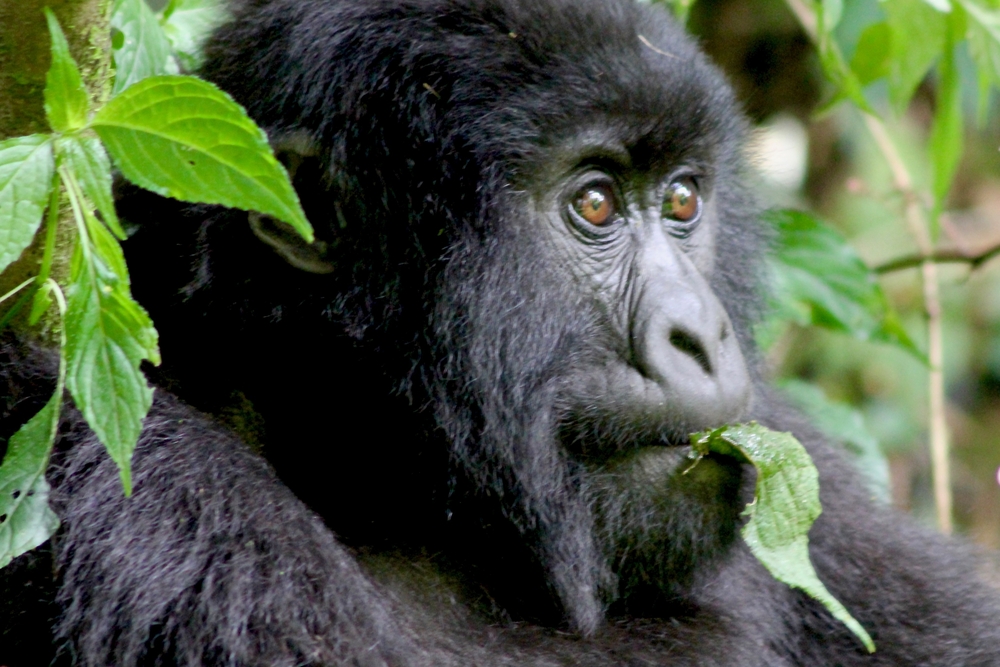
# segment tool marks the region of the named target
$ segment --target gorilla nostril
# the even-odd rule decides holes
[[[712,375],[712,369],[710,361],[701,343],[692,335],[680,329],[675,329],[671,330],[669,340],[672,345],[679,350],[690,356],[699,364],[706,374]]]

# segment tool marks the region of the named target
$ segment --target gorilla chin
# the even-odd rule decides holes
[[[587,474],[587,491],[593,503],[597,539],[612,571],[618,579],[617,600],[620,613],[640,609],[666,617],[677,613],[677,607],[689,604],[689,589],[696,579],[714,576],[718,558],[727,552],[735,539],[740,515],[745,504],[744,467],[733,459],[711,456],[693,462],[685,447],[643,447],[616,458]]]

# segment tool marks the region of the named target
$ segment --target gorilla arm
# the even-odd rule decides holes
[[[58,638],[71,641],[80,665],[136,664],[165,652],[180,664],[252,664],[283,665],[352,663],[370,665],[402,662],[404,657],[418,655],[413,638],[392,617],[389,604],[327,528],[280,483],[264,461],[226,431],[164,393],[159,391],[133,460],[135,492],[124,498],[115,466],[92,435],[86,435],[56,463],[54,505],[65,527],[55,542],[55,555],[63,583],[58,599],[65,610],[57,629]]]

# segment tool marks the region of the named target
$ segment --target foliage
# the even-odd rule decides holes
[[[770,268],[774,290],[772,315],[757,331],[763,347],[775,346],[774,358],[782,359],[790,344],[789,332],[818,327],[906,351],[924,362],[930,407],[915,408],[913,418],[927,418],[938,525],[947,532],[951,525],[950,460],[943,373],[947,355],[954,356],[959,346],[944,346],[947,304],[942,302],[936,262],[963,260],[974,269],[993,254],[940,250],[942,223],[962,160],[972,151],[995,151],[965,144],[973,115],[984,128],[1000,81],[1000,3],[991,0],[784,0],[785,15],[792,14],[815,46],[816,62],[826,82],[826,94],[816,116],[863,128],[850,136],[871,145],[864,159],[880,160],[889,173],[876,184],[863,179],[846,199],[859,199],[858,195],[887,200],[886,208],[895,208],[896,247],[917,246],[917,254],[887,264],[886,272],[919,266],[925,322],[910,321],[908,336],[900,318],[878,285],[880,281],[830,229],[802,211],[781,211],[772,215],[779,237],[777,258]],[[692,4],[686,0],[662,0],[685,18]],[[854,231],[871,229],[867,219],[847,220],[841,223]],[[829,340],[833,357],[846,345]],[[918,351],[912,340],[921,341],[926,352]],[[911,333],[922,323],[925,336]],[[871,350],[859,363],[869,365]]]
[[[771,317],[760,327],[758,339],[767,348],[779,326],[792,322],[804,326],[821,326],[865,340],[874,340],[891,343],[922,357],[892,309],[873,272],[867,268],[856,252],[838,231],[806,212],[791,210],[771,211],[768,217],[778,233],[776,251],[769,264],[771,275]]]
[[[724,427],[691,435],[692,455],[698,458],[713,453],[730,456],[753,465],[757,471],[754,500],[747,506],[744,515],[749,517],[742,530],[743,537],[753,553],[776,579],[801,590],[824,605],[831,613],[861,639],[869,652],[874,652],[875,645],[867,632],[826,588],[817,576],[809,558],[808,545],[808,531],[821,512],[817,471],[805,449],[791,434],[774,432],[754,422],[750,424]]]
[[[118,71],[114,96],[99,109],[92,109],[79,71],[53,13],[45,10],[52,38],[52,59],[45,90],[45,112],[52,132],[0,141],[0,224],[5,242],[0,244],[0,271],[7,267],[30,244],[48,208],[44,253],[39,275],[17,288],[34,290],[30,321],[37,322],[55,301],[60,307],[59,373],[53,398],[11,438],[0,472],[0,566],[47,539],[59,524],[46,502],[48,488],[43,475],[56,433],[65,385],[79,410],[118,466],[126,494],[131,492],[130,460],[153,394],[139,367],[142,360],[159,363],[157,334],[146,312],[131,298],[128,272],[119,243],[125,236],[114,210],[111,189],[111,158],[125,177],[143,187],[180,199],[259,211],[285,221],[311,241],[312,232],[285,171],[272,155],[265,135],[230,97],[207,82],[192,77],[160,74],[167,66],[162,43],[151,36],[164,31],[141,0],[119,0],[112,23],[126,35],[115,55]],[[176,43],[189,49],[206,24],[207,2],[174,0],[165,15]],[[62,191],[70,203],[76,234],[68,279],[61,285],[50,277]]]
[[[226,16],[219,0],[171,0],[159,15],[153,12],[145,0],[115,0],[112,18],[114,58],[117,73],[114,89],[116,93],[149,76],[177,73],[180,69],[195,70],[200,64],[200,45],[203,40]]]

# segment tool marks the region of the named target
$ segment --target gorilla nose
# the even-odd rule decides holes
[[[692,265],[689,270],[666,271],[650,279],[640,303],[633,331],[633,348],[639,371],[660,388],[667,417],[677,426],[692,431],[713,427],[739,420],[745,413],[750,395],[749,373],[728,315],[706,280]]]
[[[710,376],[713,372],[712,364],[703,346],[696,336],[682,329],[675,328],[670,331],[669,341],[672,346],[683,353],[687,354],[699,364],[704,372]]]
[[[639,370],[661,388],[671,421],[680,427],[695,431],[735,421],[743,416],[749,399],[750,383],[747,368],[727,314],[712,294],[688,294],[685,299],[676,293],[662,301],[643,332],[639,332],[638,352]]]

